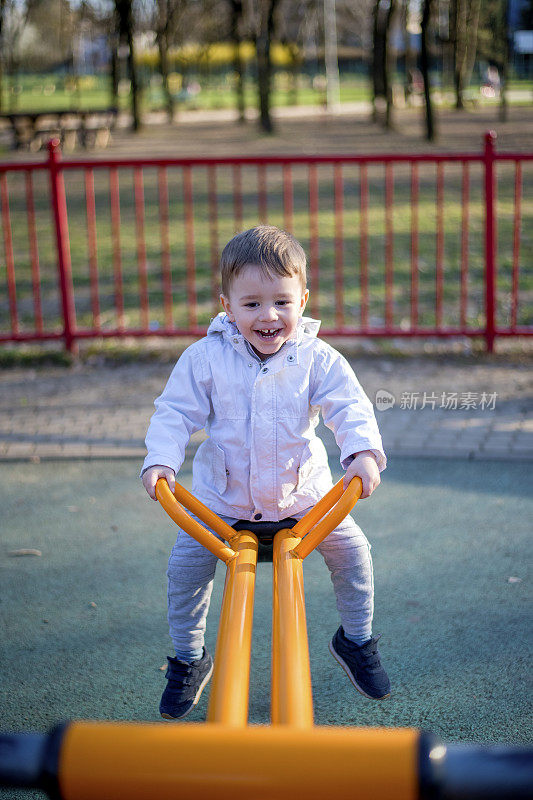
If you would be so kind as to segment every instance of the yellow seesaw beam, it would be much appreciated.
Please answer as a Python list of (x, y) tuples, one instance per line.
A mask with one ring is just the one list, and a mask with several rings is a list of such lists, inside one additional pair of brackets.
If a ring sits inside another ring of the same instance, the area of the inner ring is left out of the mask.
[(62, 800), (153, 800), (157, 798), (172, 800), (291, 800), (297, 797), (314, 800), (331, 797), (346, 800), (356, 797), (370, 797), (374, 800), (415, 800), (419, 798), (418, 773), (419, 732), (412, 729), (307, 728), (297, 732), (290, 726), (258, 726), (236, 728), (220, 725), (188, 723), (172, 726), (152, 724), (74, 722), (67, 727), (62, 741), (59, 764), (59, 787)]
[(306, 618), (302, 560), (291, 552), (300, 540), (289, 530), (282, 530), (275, 535), (273, 554), (273, 596), (272, 641), (271, 704), (271, 724), (286, 724), (305, 728), (313, 725), (313, 705)]
[[(303, 559), (339, 524), (355, 505), (362, 491), (360, 478), (354, 478), (344, 492), (342, 479), (290, 530), (283, 530), (276, 534), (274, 541), (273, 566), (272, 664), (271, 687), (271, 724), (286, 724), (303, 728), (313, 725), (313, 705), (305, 604), (303, 569)], [(307, 533), (304, 539), (299, 538)]]
[(225, 584), (216, 646), (213, 676), (207, 715), (208, 722), (216, 722), (234, 726), (243, 726), (247, 725), (254, 595), (258, 547), (257, 536), (247, 531), (240, 531), (236, 545), (237, 557), (230, 561), (227, 567)]

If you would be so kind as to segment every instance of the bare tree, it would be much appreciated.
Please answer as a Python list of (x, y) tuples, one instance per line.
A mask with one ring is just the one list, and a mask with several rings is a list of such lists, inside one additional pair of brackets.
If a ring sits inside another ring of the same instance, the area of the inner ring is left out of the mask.
[(464, 106), (464, 93), (469, 84), (476, 57), (479, 19), (481, 4), (481, 0), (452, 0), (450, 6), (450, 29), (454, 52), (454, 83), (456, 99), (456, 108), (461, 110)]
[(157, 0), (157, 17), (155, 25), (156, 33), (156, 39), (159, 55), (159, 65), (162, 81), (163, 91), (168, 118), (171, 123), (174, 118), (175, 108), (174, 97), (169, 85), (169, 49), (176, 36), (176, 30), (183, 15), (184, 7), (184, 0)]
[(241, 55), (241, 29), (243, 17), (243, 4), (242, 0), (229, 0), (231, 14), (230, 19), (230, 36), (233, 46), (233, 65), (235, 76), (235, 83), (236, 103), (239, 122), (244, 123), (245, 119), (244, 73), (244, 67)]
[[(307, 61), (308, 66), (313, 60), (320, 71), (324, 65), (326, 52), (325, 44), (324, 5), (323, 0), (280, 0), (276, 16), (276, 36), (285, 46), (291, 57), (291, 88), (292, 102), (297, 103), (297, 73), (301, 71), (302, 64)], [(361, 54), (370, 51), (372, 38), (371, 31), (372, 16), (371, 10), (376, 0), (335, 0), (337, 38), (339, 47), (347, 45), (351, 48), (357, 48)]]
[(126, 56), (127, 70), (131, 88), (130, 95), (131, 100), (132, 128), (133, 131), (137, 131), (141, 128), (141, 123), (139, 103), (139, 84), (135, 62), (134, 41), (134, 17), (132, 5), (132, 0), (114, 0), (115, 4), (115, 16), (118, 45), (118, 51), (119, 57), (123, 51)]
[[(487, 78), (494, 90), (500, 92), (499, 117), (503, 122), (508, 115), (507, 96), (508, 72), (510, 57), (510, 34), (509, 30), (510, 0), (485, 0), (481, 7), (479, 27), (477, 53), (479, 59), (488, 63)], [(517, 23), (524, 31), (533, 28), (533, 3), (525, 4)]]
[(3, 95), (4, 59), (6, 50), (5, 43), (5, 17), (7, 2), (7, 0), (0, 0), (0, 112), (3, 112)]
[(258, 8), (256, 13), (255, 36), (255, 41), (257, 60), (258, 97), (259, 113), (259, 121), (260, 129), (265, 133), (273, 133), (274, 127), (271, 116), (271, 110), (270, 106), (271, 94), (272, 65), (271, 58), (271, 45), (274, 29), (274, 16), (278, 0), (258, 0)]
[(510, 45), (509, 22), (510, 5), (509, 0), (504, 0), (502, 3), (499, 31), (500, 45), (499, 49), (502, 55), (499, 66), (500, 80), (500, 95), (499, 118), (502, 122), (507, 120), (508, 116), (507, 90), (510, 54)]
[(385, 39), (386, 44), (385, 49), (385, 71), (386, 108), (385, 127), (389, 130), (392, 126), (393, 94), (392, 88), (393, 74), (393, 64), (395, 64), (395, 60), (393, 56), (393, 49), (391, 45), (391, 39), (390, 34), (396, 10), (396, 0), (389, 0), (389, 5), (386, 16)]
[(433, 0), (423, 0), (422, 8), (421, 31), (421, 58), (420, 62), (424, 88), (426, 129), (426, 137), (428, 141), (433, 141), (436, 137), (434, 109), (432, 105), (430, 75), (429, 71), (430, 65), (430, 36), (433, 6)]
[(299, 78), (304, 60), (304, 53), (314, 49), (314, 53), (318, 54), (318, 41), (321, 36), (321, 29), (322, 17), (319, 12), (316, 0), (284, 0), (279, 10), (276, 29), (280, 40), (285, 47), (290, 58), (290, 73), (289, 104), (298, 105), (298, 90)]
[(404, 61), (404, 93), (405, 103), (409, 102), (413, 89), (413, 83), (412, 78), (415, 65), (413, 62), (414, 55), (410, 40), (410, 34), (408, 30), (409, 10), (409, 0), (399, 0), (399, 10), (400, 26), (403, 43)]
[(390, 35), (391, 25), (396, 8), (396, 0), (375, 0), (373, 11), (373, 46), (372, 61), (373, 115), (374, 122), (378, 120), (378, 106), (384, 99), (385, 105), (384, 127), (388, 129), (392, 127), (392, 114), (393, 104), (391, 71), (392, 59), (390, 43)]

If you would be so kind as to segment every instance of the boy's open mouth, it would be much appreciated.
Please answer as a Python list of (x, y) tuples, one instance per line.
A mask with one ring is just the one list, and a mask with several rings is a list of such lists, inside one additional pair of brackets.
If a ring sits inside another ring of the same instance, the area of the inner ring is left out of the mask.
[(261, 338), (266, 339), (273, 339), (280, 331), (280, 329), (260, 329), (255, 331)]

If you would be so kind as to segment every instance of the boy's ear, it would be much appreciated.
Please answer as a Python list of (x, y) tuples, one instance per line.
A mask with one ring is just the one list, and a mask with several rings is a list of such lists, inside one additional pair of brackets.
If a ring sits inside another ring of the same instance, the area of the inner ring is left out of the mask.
[(223, 307), (228, 317), (231, 322), (235, 322), (235, 318), (231, 310), (230, 304), (228, 298), (224, 295), (220, 293), (220, 300)]
[(300, 304), (300, 308), (299, 310), (300, 316), (302, 315), (308, 300), (309, 295), (309, 291), (307, 288), (304, 293), (303, 292), (301, 297)]

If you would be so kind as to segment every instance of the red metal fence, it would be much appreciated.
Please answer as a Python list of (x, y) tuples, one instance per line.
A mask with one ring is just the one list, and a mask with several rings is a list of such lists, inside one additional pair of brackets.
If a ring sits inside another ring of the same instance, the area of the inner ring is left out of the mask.
[(218, 262), (220, 250), (233, 234), (260, 221), (280, 225), (296, 234), (309, 255), (309, 314), (323, 319), (323, 336), (412, 337), (483, 337), (491, 351), (496, 337), (533, 334), (531, 306), (533, 249), (532, 153), (498, 154), (489, 132), (482, 153), (474, 154), (91, 160), (65, 160), (52, 142), (46, 163), (0, 164), (0, 193), (5, 261), (2, 278), (7, 292), (0, 294), (0, 342), (63, 339), (68, 350), (81, 338), (100, 337), (202, 335), (219, 306)]

